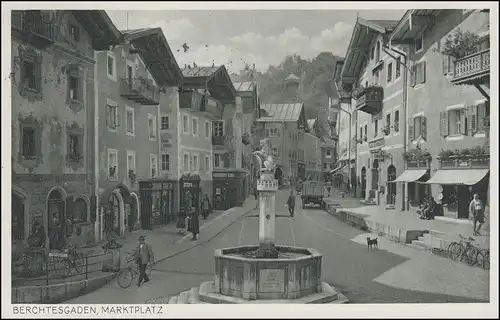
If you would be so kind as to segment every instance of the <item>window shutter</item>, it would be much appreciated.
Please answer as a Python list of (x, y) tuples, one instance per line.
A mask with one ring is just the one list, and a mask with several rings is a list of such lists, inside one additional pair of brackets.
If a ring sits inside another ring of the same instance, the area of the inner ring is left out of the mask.
[(460, 115), (461, 131), (460, 133), (464, 135), (467, 134), (466, 127), (466, 112), (465, 114), (466, 109), (464, 108), (460, 110)]
[(106, 105), (106, 125), (109, 126), (111, 122), (111, 109), (109, 105)]
[(411, 143), (414, 139), (414, 129), (413, 131), (414, 123), (413, 124), (414, 119), (412, 118), (408, 118), (408, 123), (407, 121), (408, 127), (408, 142)]
[(421, 135), (424, 140), (427, 140), (427, 133), (426, 122), (426, 118), (425, 116), (421, 116), (420, 118), (421, 124)]
[(120, 126), (120, 120), (118, 106), (114, 106), (115, 114), (115, 126), (118, 127)]
[(230, 166), (230, 162), (229, 153), (225, 153), (223, 158), (224, 160), (224, 166), (225, 168), (229, 168)]
[(450, 59), (448, 55), (444, 54), (442, 54), (443, 72), (444, 75), (447, 75), (449, 73), (450, 65)]
[(416, 74), (417, 69), (415, 65), (413, 65), (411, 69), (410, 86), (414, 87), (416, 83)]
[(472, 105), (467, 107), (467, 116), (468, 130), (467, 134), (472, 136), (477, 130), (476, 120), (477, 118), (477, 107)]
[(445, 137), (449, 135), (449, 131), (448, 116), (448, 112), (446, 111), (444, 111), (440, 113), (440, 127), (441, 135)]
[(418, 83), (425, 83), (426, 81), (426, 61), (422, 61), (420, 65), (420, 82)]

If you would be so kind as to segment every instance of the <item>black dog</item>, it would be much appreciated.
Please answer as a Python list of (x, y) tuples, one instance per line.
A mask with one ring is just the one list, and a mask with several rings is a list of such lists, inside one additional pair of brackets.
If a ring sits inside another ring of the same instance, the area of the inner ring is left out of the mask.
[(369, 238), (371, 237), (367, 237), (367, 240), (368, 250), (372, 249), (373, 247), (377, 248), (378, 251), (378, 238), (372, 239)]

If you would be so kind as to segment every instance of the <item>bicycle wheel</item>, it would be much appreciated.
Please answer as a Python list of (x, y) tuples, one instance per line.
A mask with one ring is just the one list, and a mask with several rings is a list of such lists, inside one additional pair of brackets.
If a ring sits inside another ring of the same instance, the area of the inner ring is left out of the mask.
[(78, 253), (74, 260), (74, 267), (77, 272), (77, 273), (81, 273), (85, 264), (85, 259), (83, 254), (82, 253)]
[(466, 263), (470, 265), (471, 266), (476, 266), (477, 264), (477, 257), (480, 251), (475, 247), (474, 246), (470, 246), (466, 251), (465, 255)]
[(479, 251), (476, 257), (476, 264), (477, 266), (482, 267), (484, 266), (485, 256), (485, 250), (479, 250)]
[(150, 263), (148, 263), (146, 267), (146, 270), (145, 271), (147, 276), (149, 277), (151, 273), (152, 269), (152, 264)]
[[(479, 266), (483, 268), (488, 270), (490, 267), (490, 257), (489, 250), (485, 249), (480, 251), (481, 259), (478, 259), (478, 262)], [(478, 256), (479, 258), (479, 255)]]
[(128, 288), (131, 284), (133, 280), (133, 276), (134, 277), (132, 269), (129, 267), (121, 270), (120, 271), (118, 275), (118, 283), (120, 287), (124, 289)]
[(454, 242), (452, 243), (451, 243), (448, 249), (449, 255), (452, 260), (456, 261), (460, 258), (462, 254), (463, 248), (459, 243), (455, 242)]

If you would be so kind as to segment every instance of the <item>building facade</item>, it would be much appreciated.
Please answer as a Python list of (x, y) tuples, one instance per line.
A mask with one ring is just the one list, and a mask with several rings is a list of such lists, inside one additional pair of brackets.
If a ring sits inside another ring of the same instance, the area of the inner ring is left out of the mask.
[[(188, 172), (195, 175), (194, 179), (200, 179), (200, 194), (206, 194), (211, 198), (214, 209), (227, 209), (244, 202), (241, 199), (246, 191), (236, 185), (237, 179), (248, 175), (241, 171), (242, 143), (242, 135), (241, 131), (242, 111), (241, 103), (236, 103), (236, 92), (227, 71), (224, 66), (202, 67), (194, 67), (188, 66), (183, 69), (184, 80), (180, 93), (184, 96), (179, 105), (179, 120), (178, 125), (183, 131), (178, 133), (179, 145), (179, 161), (182, 165), (179, 173), (182, 186), (181, 193), (181, 199), (185, 188), (193, 188), (197, 183), (188, 176)], [(194, 170), (200, 167), (200, 161), (203, 169)]]
[(21, 251), (26, 244), (36, 222), (45, 230), (45, 250), (57, 250), (69, 243), (80, 245), (94, 241), (95, 203), (96, 186), (94, 138), (96, 134), (94, 124), (96, 106), (95, 101), (95, 50), (106, 50), (111, 45), (118, 44), (121, 34), (111, 23), (106, 13), (102, 10), (88, 11), (44, 11), (12, 11), (12, 72), (11, 76), (12, 86), (12, 243), (14, 256)]
[[(405, 157), (408, 171), (412, 170), (413, 176), (398, 178), (403, 184), (407, 184), (408, 191), (406, 200), (408, 207), (418, 206), (425, 196), (431, 196), (444, 207), (440, 214), (452, 218), (468, 218), (468, 205), (474, 193), (478, 193), (484, 202), (488, 204), (489, 168), (490, 158), (488, 145), (490, 104), (489, 91), (490, 61), (489, 12), (481, 10), (408, 10), (396, 27), (389, 40), (394, 44), (402, 44), (409, 61), (410, 72), (408, 85), (407, 136), (408, 153)], [(472, 36), (467, 43), (462, 36), (463, 32), (470, 32)], [(453, 41), (469, 49), (457, 51)]]
[(323, 141), (320, 142), (321, 154), (321, 167), (323, 173), (322, 178), (324, 180), (330, 180), (330, 172), (336, 168), (337, 162), (337, 154), (336, 141), (329, 136), (323, 136)]
[(257, 121), (259, 126), (259, 135), (260, 139), (269, 138), (271, 142), (277, 166), (276, 173), (276, 178), (282, 186), (286, 180), (306, 179), (305, 138), (305, 133), (309, 131), (307, 120), (305, 116), (305, 111), (302, 103), (288, 103), (286, 104), (261, 104), (260, 109), (260, 117)]
[[(97, 56), (98, 74), (98, 90), (99, 120), (99, 189), (100, 193), (99, 206), (102, 218), (98, 220), (102, 237), (112, 231), (120, 235), (143, 227), (148, 229), (155, 225), (167, 222), (167, 217), (173, 214), (173, 188), (165, 188), (169, 192), (163, 197), (156, 194), (142, 193), (145, 181), (161, 179), (159, 143), (161, 139), (159, 133), (160, 122), (159, 107), (161, 93), (159, 89), (179, 83), (182, 78), (179, 67), (175, 64), (163, 63), (153, 66), (158, 54), (169, 56), (175, 62), (160, 28), (123, 31), (124, 43), (109, 51), (100, 52)], [(159, 53), (159, 48), (164, 48), (164, 52)]]

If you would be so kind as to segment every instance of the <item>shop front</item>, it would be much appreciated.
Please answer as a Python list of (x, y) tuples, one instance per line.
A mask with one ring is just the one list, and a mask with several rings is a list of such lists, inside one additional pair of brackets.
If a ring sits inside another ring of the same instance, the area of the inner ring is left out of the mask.
[(175, 220), (176, 216), (175, 209), (175, 190), (176, 182), (167, 180), (148, 180), (139, 182), (140, 206), (140, 220), (142, 229), (150, 230), (154, 227), (167, 224)]
[(405, 169), (402, 174), (397, 177), (393, 182), (394, 185), (399, 185), (402, 190), (407, 190), (406, 198), (402, 203), (401, 210), (408, 210), (412, 207), (417, 207), (424, 201), (425, 197), (430, 195), (430, 190), (426, 182), (430, 177), (430, 161), (410, 160), (405, 162)]
[(212, 174), (213, 180), (213, 206), (215, 210), (227, 210), (236, 206), (242, 206), (248, 192), (248, 182), (249, 176), (247, 170), (237, 169), (219, 169)]
[(181, 176), (179, 183), (180, 187), (180, 203), (181, 207), (185, 207), (190, 201), (192, 206), (193, 206), (199, 210), (200, 208), (201, 192), (201, 188), (200, 184), (201, 180), (200, 176), (196, 174), (189, 174), (189, 173)]

